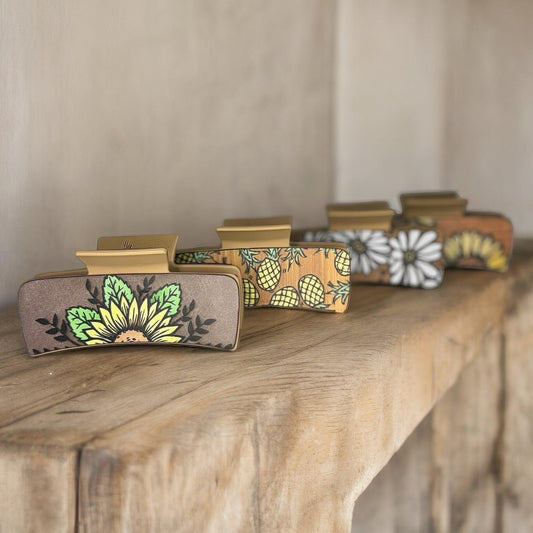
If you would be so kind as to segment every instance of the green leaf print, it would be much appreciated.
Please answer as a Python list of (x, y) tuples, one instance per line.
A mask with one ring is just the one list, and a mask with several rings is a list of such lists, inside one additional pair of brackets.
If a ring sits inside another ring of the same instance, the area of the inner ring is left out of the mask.
[(175, 284), (171, 284), (163, 287), (153, 294), (151, 298), (151, 303), (158, 302), (159, 306), (159, 309), (169, 309), (168, 316), (172, 316), (176, 315), (179, 309), (181, 301), (181, 290), (179, 285)]
[(71, 329), (76, 337), (77, 338), (82, 341), (86, 341), (90, 338), (85, 333), (86, 330), (92, 328), (91, 321), (97, 320), (101, 320), (100, 314), (93, 309), (81, 307), (75, 307), (67, 310), (66, 318)]
[(123, 297), (124, 297), (130, 305), (135, 297), (131, 289), (121, 278), (112, 275), (105, 277), (103, 288), (105, 307), (109, 309), (112, 301), (113, 302), (120, 307), (121, 301)]

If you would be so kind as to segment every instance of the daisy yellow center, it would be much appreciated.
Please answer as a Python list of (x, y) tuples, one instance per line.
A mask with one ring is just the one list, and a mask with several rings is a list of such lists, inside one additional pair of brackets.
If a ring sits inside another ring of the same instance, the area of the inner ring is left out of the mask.
[(360, 255), (366, 253), (367, 249), (366, 245), (361, 240), (357, 239), (350, 244), (352, 244), (352, 248)]
[(415, 262), (416, 258), (416, 252), (412, 250), (407, 250), (404, 255), (404, 260), (406, 264), (410, 264)]
[(147, 342), (148, 338), (144, 334), (143, 332), (131, 329), (122, 332), (116, 337), (114, 342), (117, 343), (143, 342)]

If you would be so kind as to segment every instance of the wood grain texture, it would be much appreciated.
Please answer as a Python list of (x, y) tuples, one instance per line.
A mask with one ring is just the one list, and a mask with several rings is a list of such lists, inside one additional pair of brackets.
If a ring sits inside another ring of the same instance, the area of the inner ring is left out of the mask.
[(0, 533), (49, 531), (56, 533), (69, 533), (75, 531), (76, 523), (77, 490), (75, 482), (77, 476), (78, 460), (76, 449), (36, 444), (26, 447), (23, 454), (18, 444), (0, 443), (0, 471), (2, 479), (0, 486), (1, 511), (0, 518)]
[(426, 532), (445, 533), (494, 531), (496, 511), (497, 471), (494, 467), (494, 460), (499, 437), (501, 419), (499, 415), (501, 387), (500, 356), (502, 329), (497, 326), (487, 331), (478, 348), (478, 352), (470, 364), (466, 366), (458, 380), (438, 403), (357, 501), (354, 510), (353, 533)]
[[(533, 399), (531, 391), (533, 376), (533, 294), (531, 289), (533, 285), (533, 273), (520, 264), (512, 283), (512, 297), (509, 302), (510, 306), (504, 342), (505, 364), (502, 370), (506, 393), (503, 399), (504, 425), (499, 449), (501, 464), (499, 499), (500, 522), (501, 532), (525, 533), (533, 530), (533, 487), (531, 481), (533, 477)], [(518, 260), (524, 252), (523, 248), (518, 250), (513, 260)]]
[(430, 531), (431, 519), (431, 494), (432, 482), (431, 459), (431, 444), (432, 426), (429, 414), (411, 435), (400, 449), (356, 501), (353, 514), (352, 533), (424, 532)]
[[(185, 348), (178, 353), (165, 347), (129, 347), (86, 353), (32, 359), (25, 357), (14, 311), (4, 313), (0, 322), (4, 334), (0, 359), (0, 448), (13, 450), (14, 460), (2, 458), (0, 473), (11, 499), (0, 498), (0, 517), (9, 517), (9, 533), (26, 532), (27, 516), (32, 516), (33, 531), (74, 531), (72, 516), (77, 516), (79, 532), (170, 531), (350, 532), (353, 502), (480, 351), (489, 333), (500, 324), (507, 310), (508, 287), (515, 271), (506, 276), (485, 272), (450, 272), (440, 290), (419, 292), (387, 287), (358, 287), (347, 312), (341, 315), (265, 309), (246, 313), (240, 350), (222, 354)], [(42, 467), (31, 471), (33, 484), (47, 483), (49, 489), (39, 504), (29, 497), (27, 485), (22, 483), (24, 464), (32, 450), (51, 450), (42, 456)], [(516, 260), (516, 269), (533, 272), (533, 249)], [(49, 513), (51, 495), (62, 494), (53, 517)]]
[(530, 362), (533, 346), (531, 327), (533, 304), (533, 274), (522, 259), (533, 250), (522, 241), (514, 255), (513, 275), (509, 277), (508, 298), (509, 311), (503, 323), (489, 332), (479, 349), (479, 354), (463, 372), (459, 379), (357, 501), (354, 510), (353, 532), (384, 533), (396, 531), (454, 533), (466, 533), (494, 531), (500, 533), (529, 532), (533, 526), (533, 494), (530, 487), (533, 458), (531, 446), (531, 416), (533, 412), (530, 390), (533, 369)]

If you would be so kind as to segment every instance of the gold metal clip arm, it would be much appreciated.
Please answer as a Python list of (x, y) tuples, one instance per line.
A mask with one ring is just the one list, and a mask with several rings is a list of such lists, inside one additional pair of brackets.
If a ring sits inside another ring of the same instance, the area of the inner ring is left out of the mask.
[(355, 230), (362, 229), (389, 230), (395, 213), (390, 207), (387, 202), (361, 202), (363, 203), (343, 204), (332, 204), (327, 207), (330, 230)]
[(87, 251), (80, 251), (76, 252), (76, 256), (86, 265), (87, 269), (88, 275), (121, 274), (168, 273), (169, 269), (168, 254), (167, 250), (163, 248), (153, 248), (151, 249), (109, 250)]

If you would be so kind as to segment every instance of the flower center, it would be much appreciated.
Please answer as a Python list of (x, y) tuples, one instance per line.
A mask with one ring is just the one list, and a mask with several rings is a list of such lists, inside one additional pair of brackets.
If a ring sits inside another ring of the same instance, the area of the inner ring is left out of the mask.
[(145, 342), (149, 340), (148, 339), (143, 332), (135, 330), (127, 330), (122, 332), (115, 338), (114, 342), (117, 343)]
[(357, 254), (361, 255), (366, 253), (367, 249), (366, 244), (364, 243), (359, 239), (355, 239), (355, 240), (351, 242), (351, 247), (355, 250)]
[(412, 250), (407, 250), (404, 254), (404, 260), (405, 264), (411, 264), (415, 262), (417, 255), (416, 257), (416, 252)]

